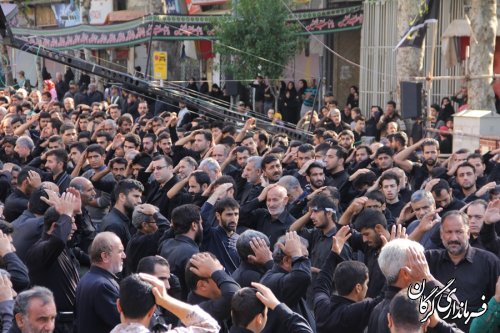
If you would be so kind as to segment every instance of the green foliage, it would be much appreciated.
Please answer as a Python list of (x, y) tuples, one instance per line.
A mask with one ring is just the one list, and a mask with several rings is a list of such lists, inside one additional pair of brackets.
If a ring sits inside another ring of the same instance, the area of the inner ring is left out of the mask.
[(258, 74), (270, 78), (281, 78), (284, 68), (300, 49), (304, 41), (304, 37), (300, 37), (296, 34), (302, 29), (297, 22), (286, 22), (289, 12), (283, 3), (290, 5), (291, 0), (238, 0), (236, 9), (237, 17), (229, 16), (214, 21), (214, 25), (218, 42), (215, 43), (215, 51), (221, 54), (221, 64), (223, 70), (232, 72), (236, 79), (246, 79), (253, 78)]

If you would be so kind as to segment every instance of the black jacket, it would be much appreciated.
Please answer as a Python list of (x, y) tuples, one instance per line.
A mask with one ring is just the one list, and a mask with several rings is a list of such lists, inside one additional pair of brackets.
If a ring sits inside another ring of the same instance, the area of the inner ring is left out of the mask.
[[(303, 316), (308, 322), (315, 333), (315, 321), (313, 315), (307, 306), (305, 299), (307, 290), (311, 282), (311, 264), (309, 259), (305, 257), (294, 257), (292, 260), (292, 268), (290, 272), (286, 271), (277, 264), (263, 276), (260, 282), (270, 288), (279, 300), (286, 304), (295, 312)], [(269, 313), (268, 323), (262, 332), (281, 332), (286, 332), (285, 327), (274, 314)]]

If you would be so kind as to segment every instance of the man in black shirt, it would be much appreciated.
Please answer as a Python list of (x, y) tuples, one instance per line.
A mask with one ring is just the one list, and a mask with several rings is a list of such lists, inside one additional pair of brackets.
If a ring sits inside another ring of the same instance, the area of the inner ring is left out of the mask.
[(271, 184), (266, 187), (257, 198), (245, 204), (240, 207), (240, 218), (239, 223), (244, 226), (260, 231), (269, 236), (270, 241), (272, 248), (279, 237), (283, 235), (288, 229), (295, 219), (286, 209), (288, 201), (287, 193), (285, 188), (277, 184)]
[[(308, 322), (315, 332), (315, 323), (313, 315), (307, 305), (305, 299), (307, 289), (311, 283), (311, 263), (308, 257), (307, 246), (307, 241), (299, 236), (294, 232), (289, 232), (284, 236), (280, 237), (274, 249), (273, 254), (274, 266), (261, 278), (261, 283), (270, 288), (276, 296), (294, 311), (302, 315)], [(270, 314), (268, 322), (263, 332), (286, 332), (284, 326), (278, 320), (275, 314)]]
[(140, 182), (132, 179), (126, 179), (119, 181), (115, 189), (115, 193), (116, 203), (110, 212), (103, 218), (101, 230), (114, 232), (120, 239), (125, 249), (132, 235), (135, 234), (136, 228), (131, 223), (130, 219), (135, 207), (141, 203), (141, 196), (144, 188)]
[[(166, 193), (180, 180), (173, 173), (173, 163), (170, 157), (163, 155), (158, 155), (153, 158), (151, 163), (144, 174), (141, 171), (139, 179), (144, 185), (145, 202), (153, 205), (159, 208), (162, 215), (169, 218), (172, 210), (175, 207), (170, 207), (170, 201)], [(148, 181), (152, 173), (154, 180), (152, 181)]]
[[(439, 153), (439, 144), (435, 139), (423, 138), (423, 139), (398, 153), (394, 156), (394, 160), (398, 166), (411, 176), (413, 189), (417, 190), (421, 188), (422, 183), (428, 178), (431, 170), (435, 167), (439, 167), (438, 159)], [(413, 152), (421, 148), (423, 152), (423, 163), (414, 163), (409, 159)]]
[(186, 286), (185, 277), (185, 267), (192, 255), (199, 252), (199, 246), (203, 237), (203, 233), (202, 224), (199, 207), (191, 204), (187, 204), (175, 208), (172, 212), (172, 227), (175, 237), (165, 240), (161, 245), (159, 249), (159, 254), (169, 262), (172, 272), (179, 277), (183, 291), (183, 301), (187, 298), (188, 291)]
[(390, 211), (392, 216), (395, 218), (399, 217), (401, 211), (406, 203), (399, 198), (400, 186), (400, 180), (398, 176), (393, 172), (388, 171), (383, 173), (378, 182), (381, 191), (385, 198), (386, 204), (386, 209)]
[(186, 283), (190, 291), (188, 298), (188, 303), (198, 305), (218, 321), (222, 332), (227, 332), (229, 327), (227, 322), (231, 317), (231, 302), (233, 295), (241, 288), (225, 271), (223, 267), (213, 254), (206, 252), (192, 255), (186, 267)]
[[(60, 197), (51, 197), (53, 207), (49, 208), (44, 215), (44, 233), (41, 239), (30, 248), (27, 253), (27, 265), (29, 269), (31, 283), (49, 288), (53, 293), (59, 314), (56, 321), (56, 327), (61, 331), (71, 331), (73, 324), (73, 311), (76, 301), (76, 288), (79, 281), (78, 264), (72, 252), (66, 244), (72, 237), (77, 228), (73, 217), (75, 213), (81, 211), (81, 201), (75, 194), (77, 190), (71, 189)], [(47, 203), (50, 201), (44, 198)]]
[(335, 146), (328, 149), (326, 154), (324, 158), (325, 168), (327, 172), (326, 177), (330, 180), (330, 185), (334, 186), (338, 189), (340, 189), (344, 183), (348, 180), (349, 176), (347, 172), (344, 168), (344, 164), (347, 157), (347, 153), (345, 149), (339, 146)]
[[(449, 280), (455, 279), (452, 288), (456, 288), (456, 296), (462, 302), (467, 302), (469, 311), (476, 311), (495, 294), (495, 289), (497, 280), (500, 275), (500, 259), (492, 253), (470, 246), (469, 241), (470, 234), (468, 217), (465, 213), (457, 211), (450, 211), (442, 217), (441, 227), (440, 231), (442, 242), (446, 249), (430, 250), (426, 252), (426, 257), (429, 264), (430, 271), (434, 277), (442, 283), (447, 284)], [(464, 318), (454, 321), (458, 327), (467, 332), (470, 327), (464, 323), (466, 318)]]
[(261, 232), (250, 229), (242, 233), (239, 237), (236, 243), (236, 247), (240, 260), (240, 264), (237, 269), (233, 272), (232, 277), (242, 288), (246, 287), (250, 287), (252, 282), (258, 282), (261, 278), (273, 265), (272, 253), (269, 248), (270, 243), (268, 237)]
[(34, 168), (28, 167), (24, 167), (19, 173), (17, 180), (17, 186), (13, 190), (13, 191), (6, 199), (3, 214), (7, 222), (11, 222), (18, 218), (28, 206), (29, 197), (33, 191), (41, 185), (41, 178), (39, 173)]
[(231, 309), (233, 325), (230, 330), (230, 333), (252, 333), (250, 332), (260, 333), (264, 328), (267, 322), (268, 308), (284, 327), (285, 331), (291, 333), (313, 333), (312, 329), (304, 318), (290, 309), (286, 304), (280, 302), (270, 289), (259, 283), (252, 283), (252, 288), (244, 288), (239, 290), (234, 296), (231, 305)]
[(442, 179), (432, 179), (426, 186), (426, 191), (430, 186), (430, 190), (434, 198), (437, 207), (442, 207), (442, 215), (449, 211), (455, 210), (459, 210), (466, 205), (464, 202), (453, 197), (453, 193), (451, 188), (446, 180)]

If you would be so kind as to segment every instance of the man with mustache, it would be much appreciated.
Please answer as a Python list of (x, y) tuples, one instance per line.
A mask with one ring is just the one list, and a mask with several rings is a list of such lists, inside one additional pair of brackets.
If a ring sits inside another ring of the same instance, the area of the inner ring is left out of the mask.
[[(447, 284), (450, 279), (456, 279), (450, 288), (456, 289), (455, 293), (459, 301), (466, 303), (468, 311), (478, 311), (483, 303), (486, 303), (495, 293), (496, 284), (497, 280), (500, 275), (500, 259), (492, 253), (470, 246), (469, 242), (470, 234), (469, 221), (468, 217), (465, 213), (457, 211), (450, 211), (443, 216), (440, 228), (441, 239), (445, 249), (430, 250), (425, 253), (429, 265), (430, 273), (443, 284)], [(466, 317), (454, 321), (458, 327), (466, 332), (469, 330), (469, 325), (465, 324)]]
[(187, 262), (194, 254), (199, 252), (199, 247), (203, 239), (203, 231), (202, 220), (200, 214), (200, 210), (198, 206), (191, 204), (187, 204), (175, 208), (172, 212), (171, 221), (171, 227), (175, 236), (164, 241), (160, 246), (159, 253), (163, 257), (169, 262), (171, 268), (171, 272), (178, 276), (180, 281), (183, 292), (183, 300), (187, 300), (188, 289), (185, 280), (185, 270)]
[(283, 171), (281, 163), (279, 159), (276, 155), (271, 154), (267, 154), (267, 155), (263, 157), (261, 164), (262, 170), (262, 174), (264, 178), (268, 184), (273, 184), (279, 181), (283, 174)]
[[(413, 145), (401, 151), (394, 156), (394, 160), (397, 165), (407, 173), (408, 173), (413, 180), (412, 184), (414, 189), (420, 189), (422, 184), (429, 176), (432, 169), (439, 166), (438, 160), (439, 152), (439, 143), (434, 139), (424, 138)], [(421, 148), (422, 150), (422, 163), (414, 163), (409, 159), (413, 152)]]
[[(236, 243), (239, 236), (236, 232), (239, 219), (239, 204), (232, 196), (229, 190), (234, 185), (230, 183), (224, 183), (217, 187), (201, 208), (201, 214), (203, 222), (203, 238), (202, 249), (215, 255), (229, 274), (232, 274), (240, 264), (239, 257), (236, 248)], [(213, 227), (211, 216), (213, 216), (214, 211), (218, 225)]]

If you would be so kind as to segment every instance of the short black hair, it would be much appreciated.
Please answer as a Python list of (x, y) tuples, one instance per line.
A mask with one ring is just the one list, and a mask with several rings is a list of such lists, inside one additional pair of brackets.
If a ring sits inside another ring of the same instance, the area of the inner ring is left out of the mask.
[(333, 280), (337, 291), (340, 296), (345, 296), (352, 292), (352, 291), (357, 284), (364, 284), (368, 277), (369, 272), (367, 266), (363, 263), (359, 261), (344, 261), (339, 264), (336, 268), (334, 273)]
[(142, 281), (138, 274), (133, 274), (120, 281), (119, 300), (121, 309), (125, 318), (138, 319), (144, 318), (155, 304), (155, 298), (152, 291), (152, 287), (149, 283)]
[(33, 171), (39, 173), (36, 168), (28, 166), (22, 168), (18, 175), (17, 181), (17, 185), (20, 186), (21, 186), (24, 181), (28, 179), (29, 175), (29, 171)]
[(124, 194), (125, 196), (129, 194), (132, 190), (137, 190), (141, 192), (144, 192), (144, 187), (142, 183), (136, 180), (132, 179), (123, 179), (118, 182), (114, 190), (115, 199), (116, 198), (118, 198), (119, 194)]
[(377, 158), (381, 155), (384, 154), (389, 156), (392, 157), (394, 156), (394, 151), (391, 147), (385, 146), (381, 146), (383, 147), (378, 148), (375, 154), (375, 158)]
[(28, 208), (31, 213), (39, 215), (44, 215), (47, 210), (50, 206), (41, 199), (43, 197), (48, 199), (48, 195), (45, 190), (41, 186), (34, 191), (32, 193), (30, 196), (28, 204)]
[(395, 180), (396, 184), (398, 185), (400, 184), (400, 180), (398, 176), (398, 175), (393, 172), (387, 172), (381, 175), (379, 182), (380, 187), (382, 187), (383, 181), (386, 180)]
[(105, 150), (101, 145), (97, 144), (92, 144), (87, 147), (87, 153), (94, 152), (92, 153), (96, 153), (102, 156), (104, 156), (106, 155), (106, 151)]
[(68, 160), (68, 155), (65, 149), (51, 149), (53, 150), (49, 150), (46, 154), (47, 158), (49, 156), (54, 156), (58, 162), (62, 162), (63, 164), (63, 169), (66, 169), (67, 164)]
[(69, 150), (73, 149), (73, 148), (77, 149), (80, 153), (83, 153), (87, 147), (87, 146), (88, 145), (83, 142), (74, 142), (69, 146)]
[(410, 299), (408, 296), (409, 293), (407, 289), (403, 289), (394, 296), (390, 303), (389, 308), (389, 312), (395, 327), (402, 330), (407, 331), (418, 331), (423, 325), (419, 311), (418, 303), (414, 300)]
[(226, 208), (233, 209), (239, 209), (240, 207), (239, 203), (233, 198), (229, 197), (227, 197), (217, 201), (214, 206), (214, 211), (217, 213), (222, 214)]
[(251, 321), (259, 314), (264, 313), (265, 309), (265, 305), (257, 298), (256, 294), (257, 290), (253, 288), (246, 287), (237, 291), (233, 296), (231, 303), (231, 312), (232, 322), (235, 327), (239, 327), (246, 328)]
[(436, 195), (439, 196), (441, 195), (442, 190), (450, 191), (451, 188), (449, 184), (446, 180), (442, 179), (439, 179), (439, 182), (432, 187), (431, 192)]
[(161, 256), (157, 255), (153, 255), (155, 256), (147, 256), (142, 258), (139, 262), (137, 266), (137, 273), (145, 273), (153, 275), (155, 271), (155, 267), (156, 265), (160, 265), (168, 267), (170, 267), (169, 263), (166, 259)]
[(49, 207), (46, 211), (44, 215), (44, 230), (47, 231), (50, 229), (53, 223), (57, 222), (61, 215), (60, 215), (54, 207)]
[(191, 223), (199, 223), (201, 217), (200, 212), (200, 208), (193, 204), (186, 204), (177, 207), (173, 210), (171, 215), (172, 227), (174, 231), (175, 235), (179, 235), (187, 233), (191, 227)]
[(202, 171), (196, 171), (198, 172), (194, 172), (188, 177), (194, 177), (196, 183), (200, 185), (200, 187), (205, 184), (210, 186), (211, 180), (209, 176), (206, 172)]
[(105, 137), (107, 142), (110, 142), (114, 139), (113, 138), (110, 133), (104, 131), (100, 131), (96, 134), (96, 138), (101, 137)]
[(264, 170), (265, 170), (267, 164), (270, 164), (276, 161), (279, 161), (279, 159), (276, 155), (272, 154), (267, 154), (262, 158), (261, 165), (261, 169)]
[(379, 202), (382, 204), (386, 203), (385, 197), (382, 192), (378, 190), (374, 190), (367, 193), (364, 195), (369, 199), (374, 200)]
[(299, 146), (297, 151), (303, 153), (313, 152), (314, 154), (314, 146), (306, 143), (307, 144), (302, 144)]
[(356, 218), (354, 222), (355, 228), (359, 231), (365, 228), (374, 229), (376, 225), (380, 225), (386, 229), (387, 229), (387, 222), (386, 218), (384, 214), (378, 210), (370, 208), (366, 208), (361, 211)]

